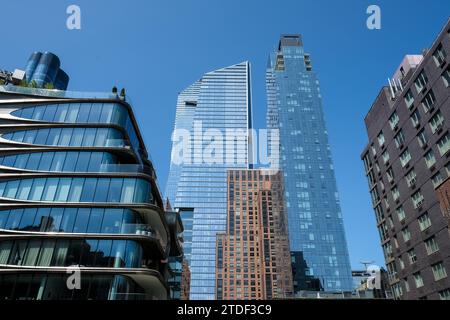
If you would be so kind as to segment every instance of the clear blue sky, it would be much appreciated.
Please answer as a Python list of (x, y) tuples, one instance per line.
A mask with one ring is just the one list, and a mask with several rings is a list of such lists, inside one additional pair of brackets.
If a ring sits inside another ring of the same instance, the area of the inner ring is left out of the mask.
[[(264, 77), (267, 55), (277, 43), (280, 33), (301, 33), (304, 37), (305, 49), (311, 53), (313, 66), (320, 78), (326, 118), (330, 137), (351, 259), (353, 268), (360, 268), (360, 260), (373, 260), (380, 264), (384, 263), (360, 155), (367, 141), (363, 119), (382, 86), (393, 73), (405, 54), (418, 53), (430, 45), (450, 15), (450, 0), (413, 1), (409, 0), (347, 0), (343, 1), (317, 0), (265, 1), (257, 0), (186, 0), (137, 1), (101, 0), (45, 0), (35, 1), (15, 0), (2, 2), (0, 11), (2, 16), (2, 49), (0, 53), (0, 68), (8, 69), (23, 68), (30, 54), (37, 50), (54, 52), (62, 59), (62, 66), (71, 77), (69, 89), (79, 91), (109, 91), (113, 85), (126, 88), (130, 96), (144, 136), (158, 173), (160, 187), (164, 187), (169, 167), (171, 131), (173, 127), (177, 93), (200, 77), (205, 72), (246, 60), (252, 63), (253, 106), (256, 128), (264, 127), (266, 106)], [(70, 32), (66, 27), (66, 7), (71, 4), (80, 5), (82, 14), (82, 30)], [(382, 12), (382, 30), (372, 32), (366, 28), (366, 8), (371, 4), (380, 5)]]

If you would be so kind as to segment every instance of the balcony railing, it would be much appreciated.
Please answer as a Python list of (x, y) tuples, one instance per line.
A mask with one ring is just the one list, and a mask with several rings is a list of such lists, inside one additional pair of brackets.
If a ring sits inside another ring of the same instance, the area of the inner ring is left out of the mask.
[(163, 239), (161, 235), (157, 230), (153, 229), (150, 225), (146, 224), (123, 224), (120, 231), (121, 234), (133, 234), (145, 236), (150, 237), (152, 237), (158, 240), (162, 247), (164, 248), (164, 243)]
[(0, 86), (0, 92), (11, 93), (15, 93), (29, 95), (34, 95), (48, 97), (66, 98), (89, 99), (103, 99), (120, 100), (119, 95), (111, 93), (105, 92), (87, 92), (67, 91), (51, 89), (46, 89), (25, 87), (10, 85), (6, 85), (4, 86)]

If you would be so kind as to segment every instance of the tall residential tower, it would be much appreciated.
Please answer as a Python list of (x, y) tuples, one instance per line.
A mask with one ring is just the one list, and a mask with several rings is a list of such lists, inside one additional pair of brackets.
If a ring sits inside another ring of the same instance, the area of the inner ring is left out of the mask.
[(255, 300), (280, 299), (292, 297), (293, 291), (292, 273), (284, 201), (283, 179), (280, 171), (260, 170), (228, 170), (228, 176), (227, 197), (228, 201), (227, 212), (227, 232), (218, 234), (217, 241), (216, 298), (222, 300)]
[(388, 272), (389, 280), (395, 298), (408, 300), (425, 299), (450, 300), (450, 244), (448, 199), (450, 163), (450, 19), (429, 50), (423, 55), (408, 55), (395, 72), (389, 85), (382, 88), (365, 118), (365, 122), (369, 141), (362, 154), (370, 192)]
[(266, 76), (267, 98), (268, 102), (267, 119), (268, 129), (279, 129), (280, 149), (280, 167), (284, 174), (286, 206), (287, 208), (290, 246), (293, 256), (304, 259), (307, 265), (306, 275), (296, 273), (297, 290), (310, 290), (309, 286), (303, 279), (309, 279), (313, 276), (320, 281), (324, 290), (329, 291), (352, 290), (351, 270), (345, 234), (326, 127), (324, 119), (321, 96), (318, 79), (312, 68), (309, 54), (305, 53), (300, 35), (282, 35), (275, 51), (270, 55)]

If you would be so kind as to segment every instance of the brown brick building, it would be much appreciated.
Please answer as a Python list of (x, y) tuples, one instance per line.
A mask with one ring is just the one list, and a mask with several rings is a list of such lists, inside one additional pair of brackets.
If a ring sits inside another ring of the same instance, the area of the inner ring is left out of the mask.
[(293, 292), (292, 272), (290, 258), (289, 245), (283, 196), (283, 183), (281, 174), (263, 170), (229, 170), (227, 180), (227, 233), (217, 235), (216, 250), (216, 299), (227, 300), (234, 299), (243, 300), (272, 299), (290, 297)]
[[(441, 210), (441, 205), (448, 209), (448, 198), (444, 197), (448, 189), (443, 183), (450, 174), (450, 20), (432, 45), (423, 55), (407, 56), (393, 76), (388, 86), (382, 88), (365, 119), (369, 142), (362, 154), (374, 209), (390, 282), (396, 299), (450, 299), (450, 241), (448, 220)], [(437, 197), (441, 194), (441, 204)]]

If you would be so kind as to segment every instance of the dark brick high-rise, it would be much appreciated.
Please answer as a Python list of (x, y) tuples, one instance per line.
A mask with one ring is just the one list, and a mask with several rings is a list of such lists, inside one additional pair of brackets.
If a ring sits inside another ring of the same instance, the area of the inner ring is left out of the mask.
[(432, 45), (422, 56), (407, 56), (390, 81), (390, 85), (382, 88), (365, 119), (369, 139), (369, 143), (362, 154), (376, 216), (390, 281), (396, 299), (450, 299), (450, 253), (450, 237), (447, 217), (442, 212), (437, 191), (450, 174), (450, 38), (450, 20)]

